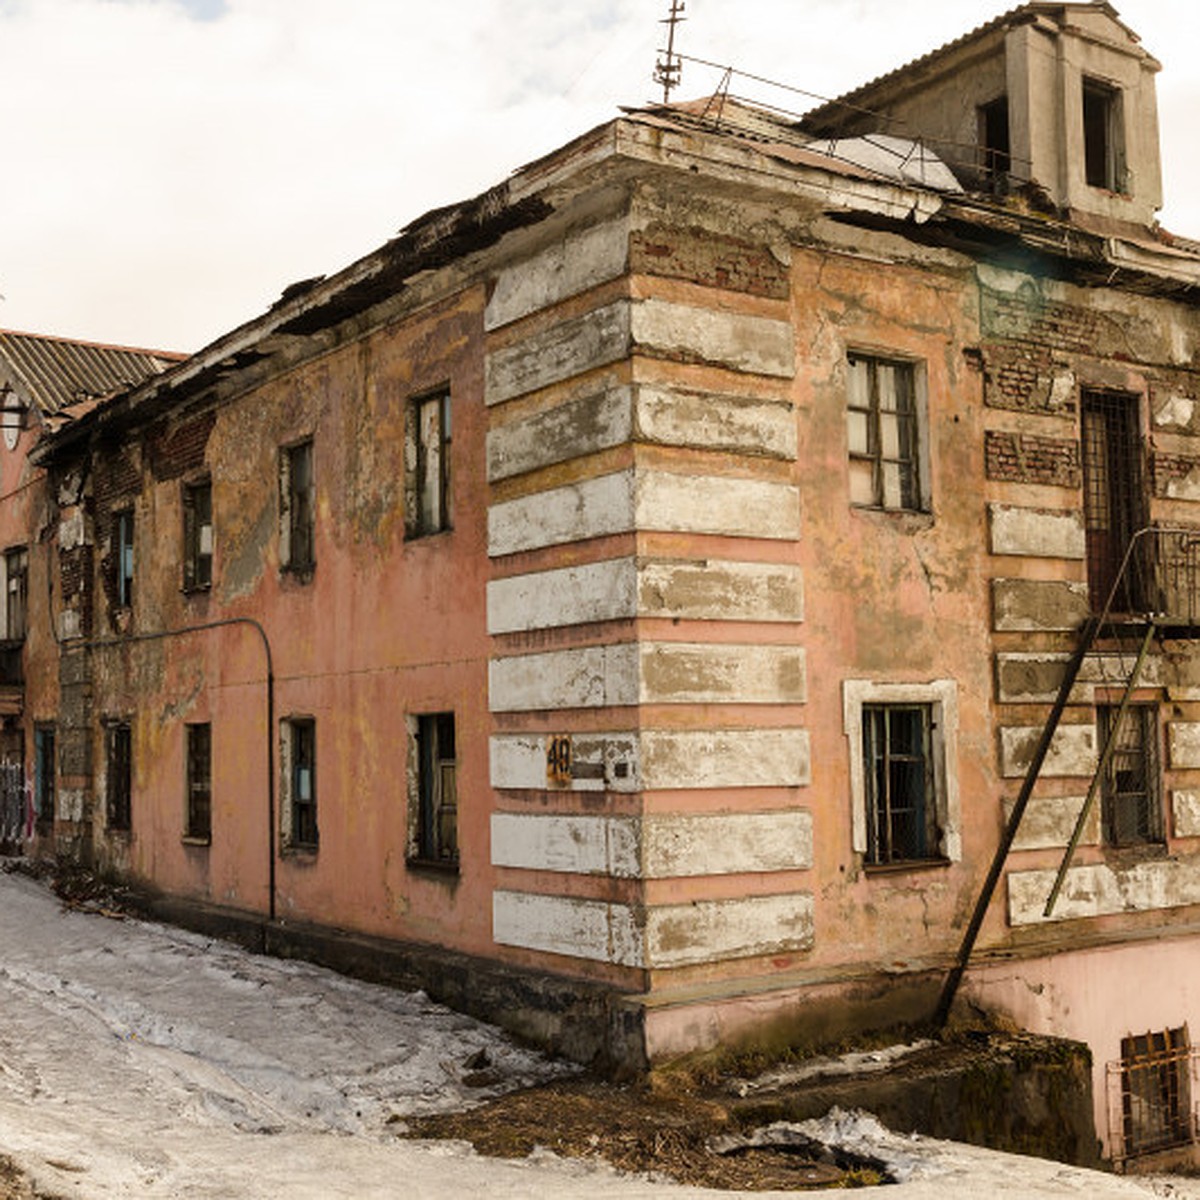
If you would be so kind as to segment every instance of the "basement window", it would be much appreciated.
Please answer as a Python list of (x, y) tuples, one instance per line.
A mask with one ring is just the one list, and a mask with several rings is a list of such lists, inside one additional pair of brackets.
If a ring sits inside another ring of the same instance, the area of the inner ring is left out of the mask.
[(188, 591), (206, 590), (211, 587), (213, 555), (212, 490), (210, 480), (185, 485), (183, 493), (184, 553), (184, 589)]
[(1118, 706), (1098, 706), (1099, 744), (1105, 746), (1116, 728), (1116, 743), (1101, 782), (1102, 812), (1104, 835), (1107, 844), (1117, 847), (1157, 844), (1164, 841), (1163, 817), (1159, 783), (1158, 738), (1158, 711), (1154, 704), (1134, 704), (1127, 708), (1117, 729)]
[(186, 725), (186, 838), (191, 841), (210, 842), (212, 829), (212, 786), (211, 725), (206, 722)]
[(410, 835), (409, 858), (413, 862), (457, 869), (459, 858), (457, 818), (457, 771), (455, 721), (453, 712), (420, 715), (409, 719), (410, 737), (409, 750)]
[(452, 449), (451, 398), (448, 391), (413, 401), (408, 410), (405, 455), (406, 477), (406, 534), (410, 539), (452, 529)]
[(28, 626), (28, 550), (22, 547), (7, 551), (4, 558), (5, 576), (5, 637), (11, 641), (22, 641), (26, 637)]
[(285, 570), (299, 574), (311, 573), (315, 565), (315, 494), (313, 441), (307, 440), (282, 450), (280, 458), (280, 561)]
[(1124, 1147), (1123, 1158), (1133, 1158), (1192, 1142), (1194, 1135), (1191, 1107), (1191, 1078), (1193, 1057), (1186, 1026), (1122, 1038), (1120, 1063), (1109, 1066), (1110, 1078), (1114, 1073), (1120, 1081), (1119, 1141), (1115, 1136), (1113, 1142)]
[(127, 721), (112, 721), (107, 724), (105, 732), (106, 750), (106, 775), (105, 786), (108, 829), (116, 831), (128, 831), (131, 827), (132, 748), (131, 727)]
[(281, 780), (284, 790), (283, 803), (281, 807), (282, 841), (285, 848), (315, 850), (318, 846), (317, 801), (315, 766), (316, 751), (315, 720), (307, 717), (294, 717), (283, 720), (281, 728)]
[(907, 511), (923, 511), (917, 393), (918, 381), (917, 364), (851, 353), (848, 357), (847, 429), (851, 503), (858, 507)]
[(1126, 192), (1126, 182), (1123, 107), (1120, 90), (1099, 80), (1084, 78), (1082, 88), (1085, 180), (1089, 186), (1119, 193)]

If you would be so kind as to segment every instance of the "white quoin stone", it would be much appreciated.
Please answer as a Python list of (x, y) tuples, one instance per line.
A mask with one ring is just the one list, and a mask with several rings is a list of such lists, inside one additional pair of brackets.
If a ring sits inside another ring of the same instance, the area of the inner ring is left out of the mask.
[(647, 965), (652, 968), (664, 968), (808, 950), (813, 946), (813, 900), (809, 893), (704, 901), (672, 906), (652, 907), (646, 913)]
[(641, 789), (639, 735), (632, 732), (609, 732), (605, 733), (576, 733), (571, 737), (571, 753), (575, 768), (569, 781), (549, 783), (547, 770), (548, 744), (547, 735), (535, 733), (494, 735), (490, 740), (490, 781), (493, 788), (513, 790), (547, 789), (574, 791), (592, 791), (635, 792)]
[(656, 814), (642, 818), (568, 814), (498, 813), (491, 820), (492, 866), (630, 878), (656, 879), (806, 870), (812, 867), (812, 818), (806, 810), (778, 812), (692, 815)]
[(638, 567), (632, 557), (528, 574), (489, 582), (487, 589), (488, 630), (491, 634), (548, 628), (633, 617), (637, 614)]
[(494, 788), (517, 790), (538, 789), (631, 792), (647, 790), (806, 786), (810, 780), (810, 751), (808, 731), (798, 728), (722, 730), (652, 730), (572, 735), (572, 756), (580, 770), (567, 784), (548, 784), (546, 734), (496, 734), (490, 741), (490, 781)]
[(697, 390), (641, 385), (635, 389), (636, 404), (634, 417), (638, 441), (792, 460), (797, 458), (797, 428), (794, 408), (790, 402), (766, 400)]
[[(1091, 777), (1099, 764), (1095, 727), (1091, 725), (1060, 725), (1053, 735), (1040, 775), (1044, 777)], [(1025, 775), (1042, 731), (1042, 726), (1001, 728), (1000, 733), (1001, 775), (1006, 778), (1019, 778)]]
[(746, 478), (688, 475), (632, 469), (544, 491), (491, 506), (488, 513), (489, 553), (492, 557), (630, 531), (634, 529), (792, 540), (800, 533), (799, 492), (794, 486)]
[(493, 893), (493, 939), (500, 944), (634, 967), (661, 968), (807, 950), (813, 944), (813, 901), (808, 893), (709, 901), (653, 907), (643, 910), (617, 903), (499, 890)]
[(492, 660), (489, 665), (489, 700), (492, 711), (502, 712), (651, 703), (804, 703), (806, 698), (805, 650), (793, 646), (650, 642), (602, 647), (575, 648)]
[(1190, 856), (1169, 859), (1147, 860), (1124, 867), (1096, 864), (1073, 867), (1068, 872), (1051, 917), (1047, 919), (1042, 914), (1057, 872), (1049, 870), (1010, 873), (1008, 877), (1008, 903), (1010, 924), (1021, 925), (1190, 906), (1200, 903), (1200, 859)]
[(717, 365), (740, 372), (789, 378), (795, 374), (794, 333), (787, 321), (653, 299), (633, 304), (631, 327), (634, 349), (671, 357)]
[[(1046, 797), (1032, 796), (1029, 800), (1013, 845), (1014, 850), (1061, 848), (1068, 845), (1086, 797), (1079, 795), (1067, 797)], [(1095, 799), (1081, 835), (1082, 844), (1093, 845), (1100, 841), (1100, 803)], [(1006, 821), (1011, 810), (1011, 802), (1005, 805)]]
[(1173, 721), (1168, 724), (1168, 742), (1170, 766), (1174, 769), (1200, 769), (1200, 723)]
[(990, 510), (991, 554), (1082, 560), (1085, 556), (1086, 548), (1082, 513), (1014, 507), (991, 503)]
[(619, 386), (573, 399), (542, 412), (493, 427), (487, 435), (488, 479), (493, 482), (621, 445), (631, 441), (633, 434), (632, 388)]
[(1172, 793), (1173, 835), (1178, 838), (1191, 837), (1200, 837), (1200, 792), (1189, 790), (1176, 790)]
[(624, 274), (628, 260), (628, 220), (619, 218), (570, 232), (540, 252), (512, 264), (498, 273), (484, 316), (484, 329), (493, 330)]
[(495, 712), (506, 712), (637, 705), (639, 701), (639, 647), (633, 643), (570, 649), (490, 660), (489, 665), (489, 709)]

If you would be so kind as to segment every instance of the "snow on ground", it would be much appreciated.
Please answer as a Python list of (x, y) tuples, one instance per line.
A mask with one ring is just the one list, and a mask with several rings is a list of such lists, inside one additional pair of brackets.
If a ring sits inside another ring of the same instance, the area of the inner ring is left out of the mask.
[[(433, 1004), (427, 998), (353, 981), (308, 964), (267, 959), (209, 939), (151, 924), (65, 911), (43, 886), (21, 876), (0, 875), (0, 1152), (10, 1154), (40, 1187), (65, 1197), (288, 1200), (448, 1197), (485, 1189), (490, 1197), (711, 1197), (719, 1194), (617, 1175), (603, 1167), (539, 1155), (518, 1164), (482, 1159), (456, 1143), (416, 1143), (395, 1137), (404, 1116), (464, 1106), (501, 1090), (553, 1077), (565, 1068), (510, 1043), (498, 1031)], [(815, 1130), (892, 1162), (905, 1184), (865, 1192), (882, 1200), (968, 1200), (972, 1197), (1171, 1197), (1200, 1200), (1196, 1183), (1146, 1185), (1032, 1160), (891, 1134), (866, 1117), (833, 1114)], [(482, 1053), (500, 1079), (492, 1088), (471, 1087)]]

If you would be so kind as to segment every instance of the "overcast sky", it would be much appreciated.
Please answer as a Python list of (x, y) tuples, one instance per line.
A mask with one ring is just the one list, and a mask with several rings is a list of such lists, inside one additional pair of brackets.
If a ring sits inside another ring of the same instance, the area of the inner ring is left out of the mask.
[[(345, 267), (427, 209), (471, 196), (584, 130), (658, 94), (650, 78), (669, 0), (0, 0), (0, 327), (191, 351), (264, 310), (290, 282)], [(838, 95), (959, 35), (1013, 6), (1006, 0), (689, 0), (676, 48), (823, 96)], [(1116, 8), (1164, 65), (1159, 80), (1167, 227), (1200, 238), (1200, 164), (1194, 127), (1200, 119), (1200, 6), (1197, 0), (1116, 0)], [(679, 99), (713, 91), (720, 73), (686, 63)], [(737, 83), (735, 91), (798, 110), (807, 106), (803, 97)]]

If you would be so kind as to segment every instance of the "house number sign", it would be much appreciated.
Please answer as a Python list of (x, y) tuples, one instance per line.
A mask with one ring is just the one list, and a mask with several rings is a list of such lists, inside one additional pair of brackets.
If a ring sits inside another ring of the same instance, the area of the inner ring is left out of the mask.
[(547, 779), (552, 784), (569, 784), (572, 779), (572, 746), (571, 735), (561, 734), (548, 737), (546, 758), (547, 768)]

